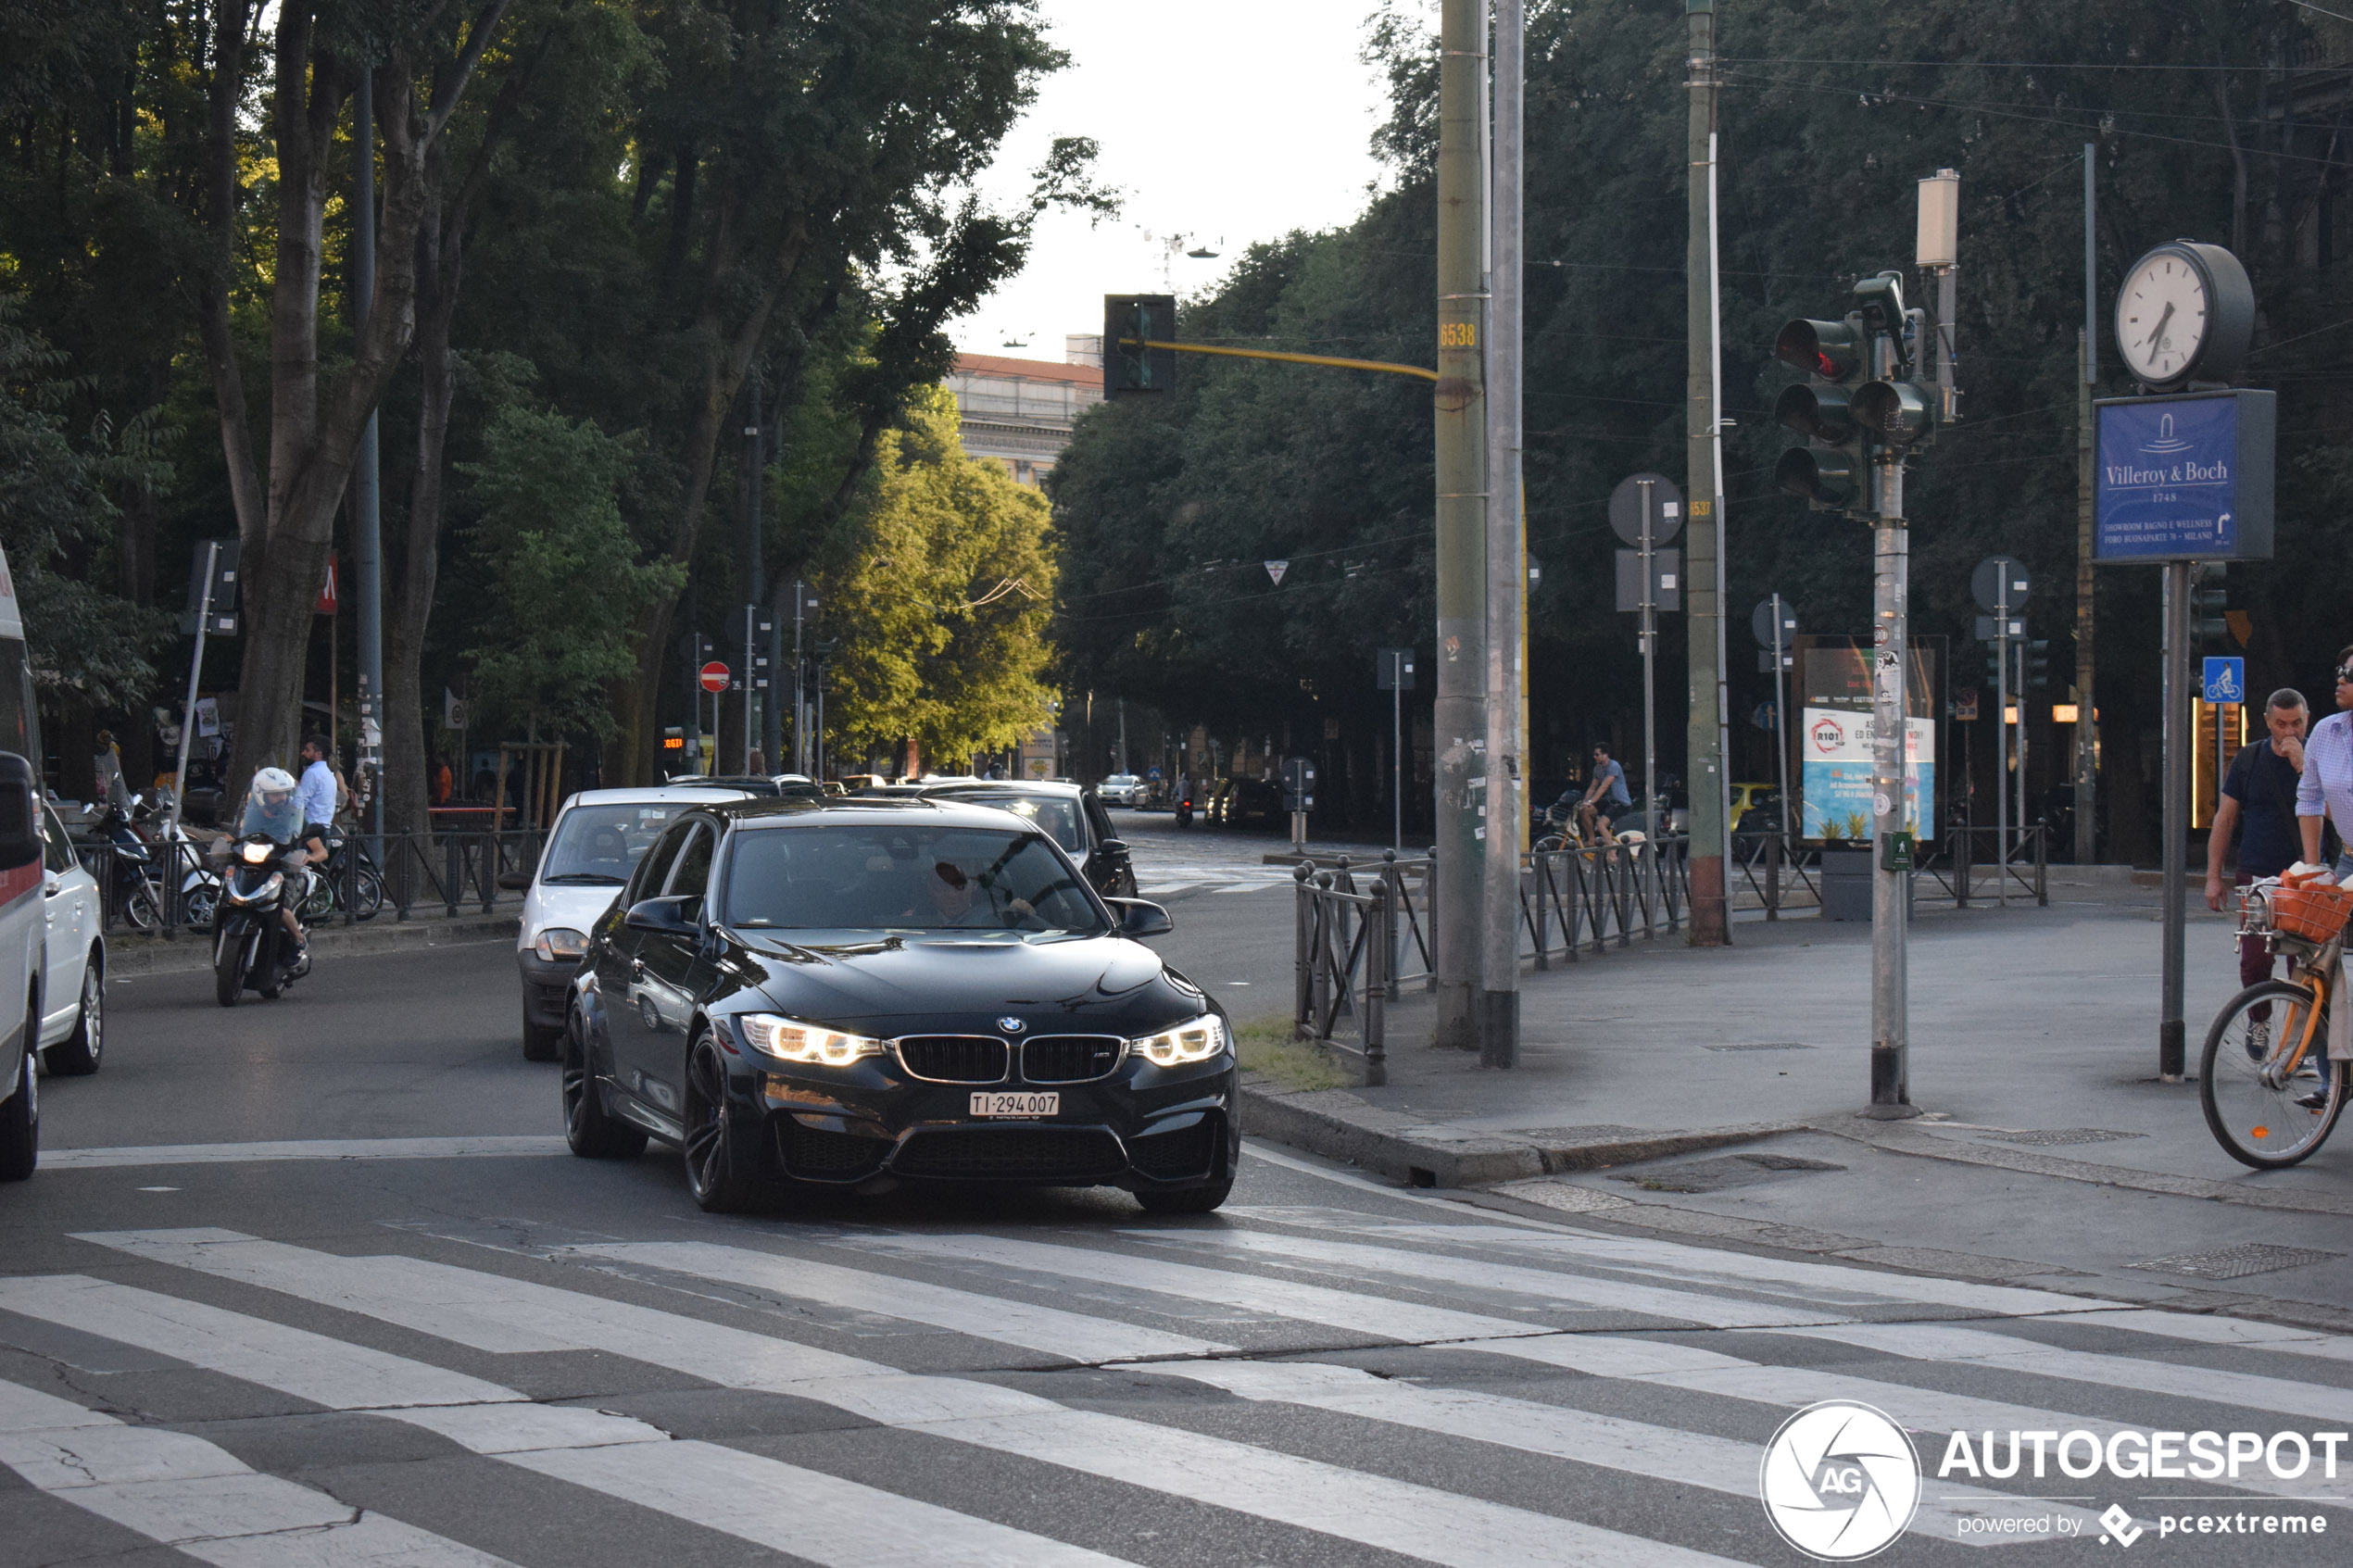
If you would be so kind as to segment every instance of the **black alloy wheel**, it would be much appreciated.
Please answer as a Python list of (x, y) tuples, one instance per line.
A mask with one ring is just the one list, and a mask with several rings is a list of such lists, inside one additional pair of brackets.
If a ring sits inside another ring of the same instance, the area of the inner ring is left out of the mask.
[(64, 1041), (50, 1048), (46, 1055), (46, 1066), (51, 1073), (66, 1076), (94, 1074), (100, 1067), (103, 1046), (104, 979), (98, 949), (94, 946), (85, 962), (85, 971), (74, 1032)]
[(643, 1151), (648, 1137), (644, 1130), (611, 1117), (603, 1104), (588, 1058), (585, 1022), (576, 1004), (570, 1010), (562, 1036), (561, 1105), (568, 1146), (575, 1156), (587, 1159), (622, 1160), (634, 1158)]
[(746, 1160), (726, 1097), (726, 1071), (717, 1046), (707, 1031), (698, 1034), (689, 1049), (682, 1108), (686, 1135), (682, 1151), (690, 1190), (699, 1208), (711, 1213), (742, 1213), (763, 1206), (773, 1196), (772, 1186), (759, 1169), (757, 1153)]
[(37, 1039), (38, 1015), (37, 1008), (26, 1022), (28, 1048), (23, 1052), (16, 1091), (6, 1102), (0, 1102), (0, 1182), (28, 1179), (37, 1165), (38, 1148), (37, 1052), (31, 1048), (31, 1042)]

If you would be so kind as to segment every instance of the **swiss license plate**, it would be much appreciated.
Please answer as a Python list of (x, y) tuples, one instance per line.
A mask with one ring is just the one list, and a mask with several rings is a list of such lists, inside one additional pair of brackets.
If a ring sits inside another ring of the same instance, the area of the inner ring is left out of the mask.
[(970, 1115), (987, 1118), (1031, 1118), (1051, 1117), (1059, 1113), (1059, 1093), (975, 1092), (970, 1096)]

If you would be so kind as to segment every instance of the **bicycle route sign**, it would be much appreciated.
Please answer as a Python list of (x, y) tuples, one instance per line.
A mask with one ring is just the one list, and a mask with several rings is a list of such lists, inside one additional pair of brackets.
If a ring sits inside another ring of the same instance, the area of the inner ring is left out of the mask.
[(2210, 657), (2204, 658), (2202, 699), (2208, 704), (2239, 704), (2246, 701), (2245, 661), (2242, 657)]

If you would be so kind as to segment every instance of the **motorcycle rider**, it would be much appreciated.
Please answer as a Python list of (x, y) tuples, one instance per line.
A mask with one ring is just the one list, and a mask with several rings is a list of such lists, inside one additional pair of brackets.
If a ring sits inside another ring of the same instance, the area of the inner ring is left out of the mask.
[[(305, 821), (296, 798), (297, 782), (283, 769), (269, 767), (257, 771), (250, 785), (239, 828), (240, 836), (261, 834), (288, 848), (288, 859), (302, 856), (303, 879), (290, 882), (280, 901), (280, 916), (294, 944), (296, 968), (307, 959), (307, 936), (296, 914), (308, 886), (308, 866), (323, 862), (328, 857), (322, 824)], [(231, 840), (224, 836), (214, 845), (211, 859), (225, 861), (231, 851)]]

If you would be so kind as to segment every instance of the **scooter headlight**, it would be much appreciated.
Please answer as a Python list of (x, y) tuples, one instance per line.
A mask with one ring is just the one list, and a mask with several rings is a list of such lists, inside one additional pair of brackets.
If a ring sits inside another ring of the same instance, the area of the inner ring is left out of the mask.
[(271, 858), (271, 847), (265, 843), (254, 842), (241, 846), (238, 852), (244, 862), (249, 865), (261, 865)]

